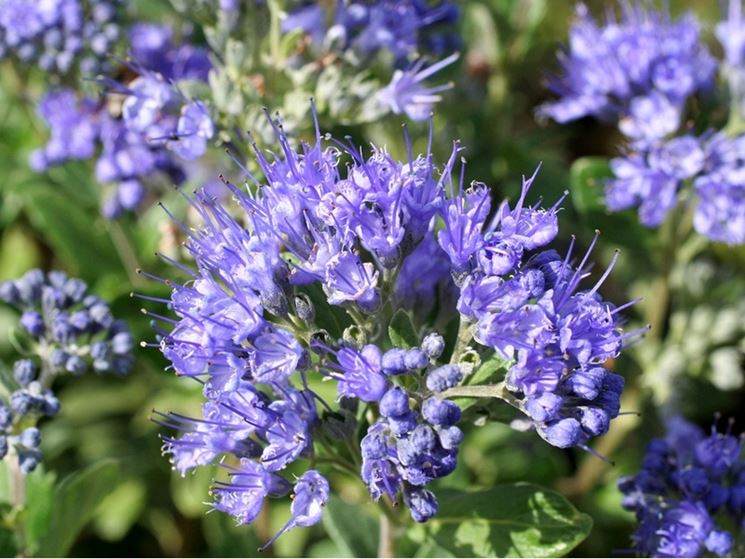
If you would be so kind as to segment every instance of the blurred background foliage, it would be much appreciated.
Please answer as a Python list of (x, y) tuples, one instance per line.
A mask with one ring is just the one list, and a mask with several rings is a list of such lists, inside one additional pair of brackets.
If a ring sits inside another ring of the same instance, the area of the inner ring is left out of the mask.
[[(671, 262), (659, 236), (639, 225), (634, 214), (607, 214), (599, 200), (599, 182), (620, 142), (614, 129), (588, 119), (563, 126), (536, 122), (533, 110), (548, 97), (544, 78), (556, 65), (557, 47), (566, 39), (574, 2), (539, 0), (471, 0), (462, 3), (461, 31), (464, 39), (461, 61), (445, 72), (455, 85), (438, 107), (435, 119), (435, 152), (442, 156), (456, 137), (466, 146), (467, 180), (480, 179), (493, 187), (497, 199), (517, 193), (521, 177), (543, 164), (532, 195), (553, 201), (567, 188), (571, 193), (561, 217), (563, 243), (573, 235), (586, 247), (595, 229), (601, 230), (598, 269), (604, 269), (616, 247), (624, 252), (615, 273), (603, 288), (606, 299), (620, 303), (641, 295), (646, 299), (629, 313), (632, 326), (654, 321), (652, 333), (616, 364), (629, 386), (622, 409), (641, 413), (621, 417), (595, 446), (617, 463), (612, 467), (582, 451), (553, 449), (531, 433), (517, 433), (501, 422), (469, 428), (458, 470), (434, 488), (487, 488), (503, 482), (527, 481), (558, 489), (595, 520), (590, 537), (572, 552), (578, 556), (597, 556), (628, 548), (633, 516), (621, 510), (616, 478), (637, 469), (647, 440), (662, 433), (658, 410), (674, 402), (691, 420), (707, 426), (716, 411), (737, 418), (737, 428), (744, 429), (743, 342), (745, 307), (745, 252), (742, 248), (674, 246), (679, 257)], [(234, 527), (228, 515), (205, 514), (210, 473), (204, 468), (197, 475), (180, 478), (160, 454), (159, 427), (150, 420), (151, 409), (192, 412), (199, 407), (198, 384), (175, 378), (156, 349), (141, 349), (133, 373), (124, 380), (89, 376), (61, 385), (62, 414), (44, 427), (45, 467), (30, 475), (31, 483), (43, 488), (52, 475), (59, 479), (107, 458), (118, 463), (118, 474), (104, 478), (114, 486), (69, 552), (76, 556), (254, 556), (258, 545), (282, 525), (290, 503), (272, 502), (255, 526)], [(136, 274), (138, 267), (165, 278), (173, 274), (154, 252), (178, 253), (179, 233), (158, 206), (110, 222), (99, 216), (99, 188), (87, 163), (70, 163), (38, 175), (27, 166), (28, 153), (46, 140), (32, 104), (41, 96), (44, 76), (33, 74), (23, 81), (6, 65), (0, 65), (0, 279), (15, 278), (32, 267), (59, 268), (86, 280), (94, 292), (111, 302), (113, 314), (126, 319), (138, 340), (153, 340), (152, 331), (131, 291), (164, 297), (167, 288)], [(358, 483), (335, 479), (339, 491), (322, 526), (289, 532), (267, 554), (318, 557), (375, 553), (375, 517), (366, 515), (369, 498)], [(341, 127), (333, 131), (385, 145), (394, 153), (405, 153), (399, 118), (389, 118), (369, 125)], [(177, 14), (166, 0), (137, 0), (134, 9), (142, 18), (165, 22)], [(8, 363), (14, 351), (9, 333), (17, 319), (8, 308), (0, 307), (0, 356)], [(671, 2), (675, 14), (691, 3), (703, 21), (717, 21), (717, 2)], [(408, 540), (400, 547), (400, 554), (447, 553), (433, 542), (427, 550)], [(212, 167), (238, 180), (241, 173), (227, 156), (217, 156)], [(179, 217), (189, 208), (175, 191), (166, 194), (164, 203)], [(663, 289), (676, 296), (670, 312), (657, 316)], [(416, 145), (426, 141), (427, 124), (410, 126)], [(666, 269), (671, 280), (661, 288), (657, 271)], [(588, 2), (595, 13), (603, 14), (604, 2)], [(175, 6), (189, 13), (189, 2), (178, 1)], [(198, 186), (194, 181), (183, 186), (188, 192)]]

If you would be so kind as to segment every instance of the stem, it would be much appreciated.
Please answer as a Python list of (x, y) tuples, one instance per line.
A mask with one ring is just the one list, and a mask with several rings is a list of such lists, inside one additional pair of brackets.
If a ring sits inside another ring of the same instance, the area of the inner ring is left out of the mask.
[(473, 337), (472, 325), (470, 321), (462, 317), (461, 317), (455, 346), (451, 355), (450, 364), (457, 364)]
[(269, 32), (270, 44), (270, 55), (272, 60), (275, 64), (279, 64), (280, 42), (280, 8), (276, 0), (271, 0), (268, 2), (270, 13), (270, 28)]
[(26, 495), (25, 486), (25, 476), (22, 471), (21, 473), (18, 455), (14, 454), (9, 461), (9, 466), (11, 470), (12, 478), (12, 500), (13, 508), (20, 509), (24, 507)]
[(131, 284), (135, 285), (141, 285), (143, 281), (141, 277), (135, 272), (140, 266), (136, 253), (132, 247), (128, 238), (121, 226), (116, 220), (107, 220), (107, 229), (109, 234)]
[(393, 531), (393, 525), (392, 520), (385, 504), (381, 502), (382, 513), (379, 519), (379, 533), (378, 558), (391, 558), (395, 557), (395, 539)]
[[(272, 533), (270, 521), (270, 504), (267, 499), (256, 520), (255, 525), (256, 532), (259, 540), (263, 545), (270, 540), (273, 534)], [(264, 556), (270, 557), (274, 557), (273, 546), (270, 546), (264, 549)]]
[(19, 556), (25, 556), (27, 543), (24, 524), (20, 515), (21, 511), (25, 508), (26, 492), (26, 478), (24, 474), (20, 469), (19, 459), (17, 454), (14, 451), (12, 456), (8, 456), (8, 465), (11, 474), (12, 510), (12, 528), (17, 537), (18, 541)]
[(729, 118), (724, 129), (727, 135), (731, 137), (739, 135), (743, 130), (745, 122), (741, 113), (741, 104), (743, 100), (742, 83), (745, 79), (740, 70), (726, 66), (726, 75), (730, 91), (730, 99)]

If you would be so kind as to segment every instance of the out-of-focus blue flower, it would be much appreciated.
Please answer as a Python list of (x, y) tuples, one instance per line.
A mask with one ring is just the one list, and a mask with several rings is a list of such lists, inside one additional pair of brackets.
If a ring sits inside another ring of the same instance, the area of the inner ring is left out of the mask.
[(0, 4), (0, 59), (8, 57), (14, 58), (25, 64), (37, 64), (42, 71), (67, 75), (76, 67), (85, 75), (94, 75), (107, 67), (107, 57), (120, 37), (120, 29), (117, 20), (123, 3), (119, 0), (50, 0), (43, 2), (32, 0), (6, 0)]
[(583, 4), (577, 6), (577, 21), (571, 26), (568, 49), (560, 55), (561, 73), (550, 81), (550, 87), (561, 99), (544, 104), (538, 114), (562, 123), (588, 116), (612, 121), (623, 117), (622, 131), (638, 141), (654, 140), (675, 131), (681, 123), (681, 109), (687, 98), (694, 93), (709, 89), (713, 85), (716, 63), (700, 40), (698, 24), (691, 14), (674, 21), (667, 13), (654, 11), (644, 3), (629, 0), (622, 3), (620, 20), (610, 17), (605, 25), (598, 25)]
[(155, 174), (166, 176), (170, 183), (181, 184), (186, 176), (182, 160), (191, 161), (202, 156), (215, 132), (214, 124), (205, 105), (199, 101), (184, 99), (175, 84), (180, 80), (205, 80), (212, 65), (205, 51), (187, 44), (176, 47), (171, 42), (170, 28), (153, 24), (136, 24), (131, 30), (133, 69), (140, 75), (126, 85), (117, 84), (113, 95), (125, 95), (121, 108), (121, 118), (111, 115), (107, 104), (79, 96), (71, 90), (65, 89), (48, 93), (39, 105), (39, 112), (50, 128), (51, 138), (45, 147), (32, 153), (30, 160), (32, 168), (40, 171), (71, 159), (90, 159), (98, 155), (96, 163), (96, 178), (103, 183), (112, 184), (112, 191), (102, 204), (102, 214), (111, 220), (126, 211), (135, 210), (146, 198), (146, 185)]
[(658, 227), (672, 209), (686, 198), (691, 197), (694, 208), (693, 220), (696, 231), (714, 241), (735, 245), (745, 243), (745, 140), (743, 136), (731, 139), (720, 133), (708, 133), (699, 138), (688, 135), (678, 137), (656, 144), (649, 149), (611, 160), (611, 169), (616, 177), (607, 182), (605, 199), (608, 209), (614, 212), (638, 206), (640, 222), (647, 227)]
[(742, 0), (729, 0), (728, 4), (727, 17), (716, 25), (715, 35), (723, 47), (725, 55), (725, 60), (731, 71), (743, 66), (745, 59), (745, 21), (742, 14)]
[(394, 114), (404, 113), (412, 120), (421, 121), (429, 118), (436, 103), (441, 100), (440, 93), (451, 88), (453, 84), (447, 84), (436, 86), (426, 86), (422, 82), (442, 69), (456, 61), (459, 55), (455, 54), (425, 68), (423, 59), (416, 63), (410, 70), (396, 70), (390, 83), (378, 93), (379, 100), (391, 109)]
[(363, 56), (371, 56), (382, 50), (390, 52), (396, 59), (404, 61), (416, 53), (420, 47), (432, 47), (434, 54), (441, 54), (444, 50), (443, 45), (452, 45), (455, 41), (439, 28), (458, 19), (459, 11), (456, 5), (445, 1), (432, 3), (420, 0), (407, 0), (403, 1), (379, 0), (369, 2), (338, 0), (333, 6), (333, 24), (330, 28), (326, 25), (328, 14), (322, 3), (305, 3), (289, 13), (282, 23), (282, 31), (289, 32), (301, 29), (316, 43), (320, 45), (328, 34), (341, 37), (343, 46)]
[(745, 462), (741, 454), (741, 442), (728, 431), (722, 435), (714, 429), (708, 437), (699, 429), (676, 417), (670, 425), (667, 439), (655, 439), (649, 445), (639, 473), (619, 480), (619, 488), (624, 495), (623, 507), (635, 512), (639, 524), (632, 537), (637, 551), (642, 555), (657, 557), (696, 557), (708, 552), (718, 557), (728, 557), (734, 544), (733, 535), (721, 527), (722, 516), (730, 517), (737, 526), (741, 521), (742, 510), (737, 496), (741, 491)]
[(56, 416), (61, 405), (50, 388), (58, 375), (69, 373), (76, 376), (91, 371), (124, 375), (131, 369), (134, 359), (132, 353), (134, 343), (131, 333), (122, 321), (115, 320), (106, 304), (96, 296), (88, 294), (86, 284), (81, 280), (69, 277), (62, 272), (54, 271), (45, 274), (39, 270), (31, 270), (20, 278), (0, 283), (0, 300), (23, 312), (19, 323), (29, 339), (29, 357), (16, 361), (13, 368), (14, 386), (5, 386), (7, 396), (0, 399), (0, 436), (5, 444), (5, 453), (11, 448), (22, 472), (28, 473), (38, 465), (42, 456), (39, 450), (40, 434), (36, 427), (28, 427), (40, 418)]
[(89, 159), (94, 156), (99, 130), (97, 115), (98, 108), (93, 101), (86, 99), (80, 100), (73, 90), (63, 89), (46, 95), (38, 106), (39, 115), (43, 118), (50, 130), (50, 139), (45, 147), (32, 153), (30, 160), (32, 168), (37, 171), (42, 171), (51, 166), (70, 160), (80, 160)]

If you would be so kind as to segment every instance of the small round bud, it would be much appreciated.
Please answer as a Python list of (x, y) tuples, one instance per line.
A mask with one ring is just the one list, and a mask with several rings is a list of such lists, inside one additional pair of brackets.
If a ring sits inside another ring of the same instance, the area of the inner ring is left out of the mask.
[(44, 332), (44, 321), (42, 315), (36, 311), (28, 310), (22, 314), (20, 321), (21, 326), (30, 334), (33, 336), (41, 336)]
[(455, 403), (449, 400), (441, 400), (435, 397), (431, 397), (423, 402), (422, 409), (422, 414), (426, 421), (432, 425), (443, 426), (449, 426), (459, 422), (461, 415), (461, 410)]
[(404, 500), (410, 511), (411, 516), (414, 521), (421, 523), (425, 522), (437, 514), (439, 509), (438, 503), (434, 494), (429, 490), (417, 487), (418, 488), (407, 488), (404, 492)]
[(80, 332), (84, 332), (90, 327), (91, 321), (89, 314), (85, 311), (77, 311), (72, 314), (69, 319), (69, 324), (74, 328)]
[(427, 375), (426, 382), (427, 388), (433, 392), (442, 392), (457, 385), (462, 380), (463, 376), (460, 368), (456, 365), (447, 364), (433, 370)]
[(524, 407), (525, 413), (533, 420), (539, 422), (545, 422), (556, 418), (563, 402), (562, 397), (550, 392), (545, 392), (539, 395), (528, 397), (525, 402)]
[(426, 367), (429, 362), (428, 356), (419, 348), (413, 348), (405, 351), (404, 361), (407, 369), (412, 370), (422, 369), (422, 368)]
[(14, 378), (20, 386), (26, 386), (35, 379), (37, 372), (36, 364), (30, 359), (22, 359), (14, 362), (13, 372)]
[(447, 450), (456, 449), (464, 437), (463, 432), (455, 425), (447, 427), (441, 428), (438, 430), (441, 446)]
[(57, 348), (52, 351), (50, 358), (50, 362), (52, 366), (56, 369), (60, 369), (64, 368), (70, 356), (67, 352), (60, 348)]
[(396, 417), (401, 416), (409, 412), (409, 399), (406, 391), (401, 388), (396, 386), (387, 391), (380, 401), (379, 408), (381, 415), (385, 417)]
[(18, 455), (19, 467), (24, 474), (28, 474), (36, 469), (41, 460), (42, 456), (41, 452), (35, 449), (24, 452), (20, 452)]
[(129, 354), (132, 350), (134, 345), (134, 341), (130, 332), (128, 331), (116, 333), (111, 340), (111, 346), (114, 353), (118, 355), (124, 355)]
[(38, 448), (41, 442), (41, 435), (39, 429), (35, 427), (29, 427), (22, 432), (19, 436), (18, 440), (19, 444), (26, 448), (31, 449)]
[(436, 436), (434, 430), (429, 425), (423, 424), (419, 424), (410, 435), (409, 439), (416, 450), (421, 453), (426, 453), (431, 451), (436, 445)]
[(11, 426), (13, 421), (13, 415), (11, 410), (8, 406), (1, 402), (0, 403), (0, 430), (4, 431), (8, 430)]
[(583, 433), (579, 422), (574, 418), (565, 418), (546, 424), (542, 424), (537, 427), (538, 434), (551, 445), (561, 448), (566, 448), (574, 446), (581, 443), (586, 438)]
[(417, 425), (416, 416), (413, 412), (409, 412), (402, 415), (388, 418), (388, 424), (392, 433), (396, 436), (399, 437), (406, 435), (414, 430)]
[(382, 356), (382, 360), (381, 364), (383, 373), (387, 375), (397, 375), (405, 373), (407, 369), (405, 361), (406, 350), (399, 348), (394, 348), (385, 352)]
[(443, 337), (439, 333), (433, 332), (424, 337), (421, 346), (421, 348), (430, 359), (438, 359), (442, 354), (445, 347), (445, 342)]
[(306, 294), (300, 293), (295, 296), (294, 303), (297, 316), (306, 323), (312, 323), (315, 319), (315, 308), (311, 300)]
[(86, 372), (87, 368), (85, 361), (81, 357), (77, 355), (72, 355), (66, 362), (65, 369), (72, 374), (78, 376), (83, 374)]

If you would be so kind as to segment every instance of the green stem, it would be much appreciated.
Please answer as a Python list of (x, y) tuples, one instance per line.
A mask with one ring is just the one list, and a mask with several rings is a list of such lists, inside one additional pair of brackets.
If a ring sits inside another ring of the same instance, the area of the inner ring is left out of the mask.
[(451, 355), (450, 363), (454, 364), (458, 363), (462, 355), (471, 341), (473, 337), (472, 323), (465, 318), (461, 317), (455, 346)]
[(440, 398), (452, 398), (456, 397), (475, 398), (496, 398), (502, 400), (516, 408), (520, 409), (520, 402), (508, 391), (504, 382), (493, 385), (456, 386), (438, 394)]
[(270, 13), (270, 28), (269, 32), (270, 44), (270, 55), (273, 62), (277, 65), (279, 65), (280, 43), (280, 6), (276, 0), (271, 0), (268, 2)]
[(131, 284), (136, 286), (142, 285), (143, 281), (142, 277), (136, 272), (140, 267), (136, 253), (131, 244), (126, 234), (117, 220), (107, 220), (107, 229), (110, 237)]
[(390, 558), (395, 557), (395, 548), (394, 519), (392, 513), (385, 502), (380, 501), (380, 508), (382, 513), (379, 518), (379, 531), (378, 554), (378, 558)]

